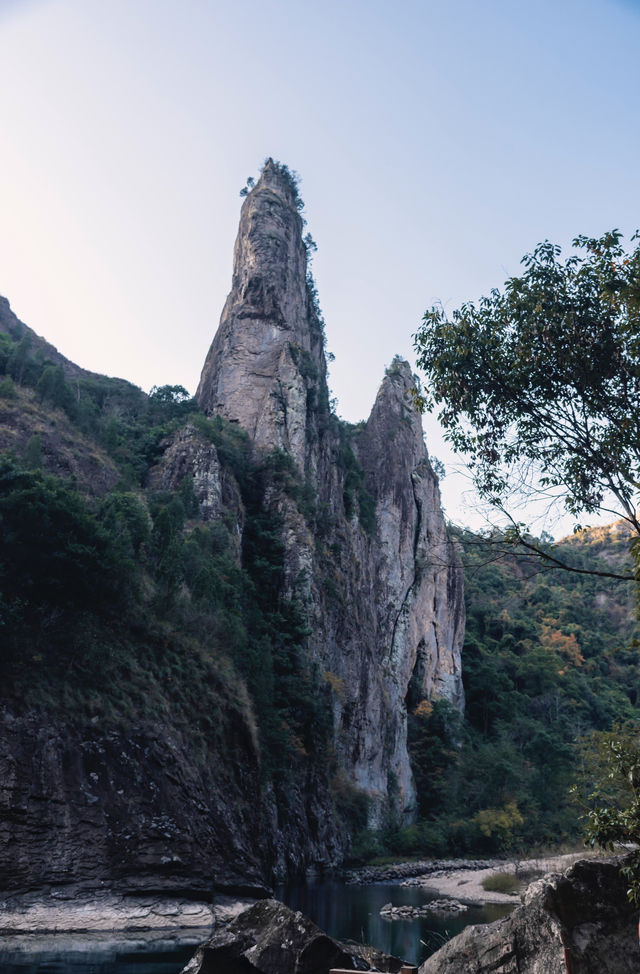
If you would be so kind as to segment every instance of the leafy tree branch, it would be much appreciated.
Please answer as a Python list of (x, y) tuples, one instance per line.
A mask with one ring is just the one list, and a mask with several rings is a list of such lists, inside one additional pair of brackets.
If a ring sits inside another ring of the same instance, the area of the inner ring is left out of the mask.
[(530, 497), (553, 491), (562, 496), (567, 510), (574, 515), (610, 510), (627, 521), (640, 537), (638, 506), (640, 477), (640, 245), (626, 253), (617, 229), (599, 238), (577, 237), (573, 244), (578, 252), (562, 261), (560, 248), (546, 241), (523, 259), (524, 273), (507, 281), (503, 292), (496, 291), (447, 315), (440, 305), (427, 310), (415, 338), (418, 365), (427, 374), (426, 390), (416, 395), (422, 408), (440, 407), (439, 418), (453, 447), (466, 454), (480, 497), (505, 510), (516, 493)]

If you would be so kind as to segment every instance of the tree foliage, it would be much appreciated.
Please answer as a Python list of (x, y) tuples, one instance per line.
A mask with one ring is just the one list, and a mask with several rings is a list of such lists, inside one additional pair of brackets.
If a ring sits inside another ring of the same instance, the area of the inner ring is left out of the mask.
[[(84, 495), (74, 484), (42, 472), (42, 439), (34, 433), (21, 459), (0, 457), (0, 685), (3, 697), (17, 704), (62, 712), (69, 720), (108, 712), (114, 721), (161, 719), (183, 725), (200, 747), (216, 749), (222, 723), (235, 707), (243, 711), (260, 747), (262, 775), (272, 783), (281, 812), (286, 818), (296, 782), (310, 762), (328, 783), (331, 722), (329, 689), (303, 650), (309, 631), (305, 609), (294, 595), (283, 596), (284, 555), (281, 516), (268, 500), (275, 488), (287, 490), (301, 505), (306, 495), (288, 455), (278, 453), (253, 461), (247, 433), (220, 417), (204, 418), (181, 386), (163, 386), (147, 398), (134, 387), (100, 378), (81, 381), (76, 397), (65, 397), (71, 415), (82, 429), (86, 423), (117, 460), (124, 475), (114, 489), (101, 499)], [(212, 523), (201, 523), (192, 477), (186, 476), (175, 490), (154, 491), (141, 485), (164, 437), (186, 421), (215, 446), (224, 481), (237, 497), (242, 525), (242, 551), (237, 547), (237, 526), (232, 509)], [(68, 388), (60, 371), (25, 358), (24, 371), (38, 396), (37, 384), (54, 407), (48, 390)], [(90, 413), (77, 414), (77, 404), (91, 404)], [(8, 360), (18, 346), (8, 342)]]
[(626, 253), (618, 230), (597, 238), (578, 237), (573, 243), (578, 252), (562, 261), (560, 248), (545, 241), (523, 259), (524, 273), (507, 281), (505, 287), (448, 315), (441, 306), (427, 311), (415, 338), (418, 364), (427, 375), (426, 391), (420, 396), (423, 407), (440, 406), (439, 417), (453, 446), (467, 455), (479, 493), (494, 504), (503, 505), (514, 489), (535, 490), (562, 500), (573, 515), (612, 508), (640, 533), (636, 508), (640, 469), (640, 245)]
[(617, 728), (612, 732), (593, 735), (585, 751), (586, 761), (581, 783), (583, 788), (589, 782), (585, 801), (587, 808), (585, 815), (587, 844), (613, 850), (617, 844), (630, 844), (635, 847), (620, 869), (628, 882), (627, 895), (632, 904), (640, 905), (640, 798), (640, 726), (636, 724), (625, 728)]
[[(637, 509), (640, 481), (640, 244), (626, 252), (616, 229), (600, 238), (576, 237), (576, 252), (563, 261), (560, 249), (547, 241), (523, 258), (524, 272), (487, 296), (447, 314), (441, 306), (427, 310), (415, 339), (418, 363), (427, 375), (426, 391), (418, 396), (424, 407), (440, 406), (439, 417), (453, 446), (466, 454), (480, 496), (508, 514), (512, 500), (535, 496), (562, 502), (574, 516), (608, 510), (627, 521), (634, 569), (623, 574), (609, 564), (575, 563), (574, 552), (555, 549), (533, 537), (512, 516), (512, 529), (497, 539), (499, 544), (517, 542), (524, 556), (542, 555), (546, 566), (571, 568), (578, 597), (573, 607), (548, 577), (527, 589), (522, 580), (532, 563), (515, 556), (493, 572), (503, 581), (492, 597), (470, 600), (464, 664), (468, 719), (485, 738), (501, 739), (521, 768), (519, 809), (532, 818), (566, 829), (568, 821), (562, 796), (568, 782), (574, 744), (591, 731), (606, 737), (608, 765), (594, 778), (587, 834), (592, 843), (639, 840), (637, 730), (627, 739), (610, 731), (616, 719), (637, 720), (638, 648), (616, 618), (589, 633), (594, 593), (586, 590), (589, 571), (607, 577), (639, 578), (640, 526)], [(637, 900), (640, 893), (640, 857), (627, 865), (630, 896)], [(618, 777), (631, 791), (618, 802), (612, 802), (602, 782)], [(521, 595), (514, 599), (507, 569), (520, 576)], [(471, 584), (487, 583), (486, 569), (479, 568)], [(522, 613), (524, 594), (534, 613)]]
[[(640, 656), (634, 612), (633, 583), (621, 584), (597, 575), (548, 571), (519, 551), (497, 557), (492, 539), (481, 540), (469, 531), (455, 533), (465, 570), (467, 622), (463, 652), (463, 674), (466, 702), (464, 721), (445, 701), (408, 701), (409, 750), (416, 783), (419, 820), (415, 852), (441, 854), (497, 853), (554, 845), (579, 838), (580, 825), (569, 789), (582, 761), (580, 746), (593, 732), (608, 733), (617, 720), (636, 721), (640, 718)], [(558, 555), (575, 567), (605, 564), (623, 571), (630, 558), (626, 547), (630, 530), (619, 525), (582, 532), (558, 544)]]
[(0, 626), (4, 651), (0, 660), (0, 670), (20, 646), (70, 642), (69, 634), (79, 613), (109, 616), (113, 602), (124, 598), (130, 579), (129, 566), (120, 560), (111, 537), (80, 495), (61, 481), (33, 470), (21, 470), (9, 457), (0, 458)]

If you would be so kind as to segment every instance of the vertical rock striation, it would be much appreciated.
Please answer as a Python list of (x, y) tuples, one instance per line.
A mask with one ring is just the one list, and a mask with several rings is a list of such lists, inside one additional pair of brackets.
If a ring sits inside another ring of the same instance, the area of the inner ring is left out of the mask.
[(464, 629), (463, 575), (443, 519), (437, 480), (429, 463), (420, 417), (412, 403), (411, 392), (415, 384), (408, 363), (396, 359), (385, 377), (368, 420), (356, 446), (376, 508), (376, 531), (369, 547), (372, 585), (362, 607), (371, 613), (368, 630), (369, 666), (378, 674), (383, 687), (379, 703), (366, 701), (368, 732), (363, 735), (364, 746), (355, 765), (356, 779), (368, 790), (385, 793), (397, 784), (405, 807), (411, 807), (415, 796), (406, 743), (406, 713), (423, 699), (444, 697), (461, 710), (464, 704), (461, 676), (460, 653)]
[(234, 254), (233, 285), (221, 316), (220, 325), (207, 356), (196, 396), (205, 414), (218, 413), (244, 427), (259, 449), (281, 448), (291, 455), (302, 472), (310, 459), (308, 448), (317, 435), (317, 395), (326, 394), (326, 365), (323, 350), (323, 333), (307, 278), (307, 253), (302, 237), (303, 222), (298, 209), (298, 198), (294, 182), (269, 159), (258, 182), (243, 204)]
[(238, 422), (248, 431), (258, 456), (277, 448), (291, 454), (299, 475), (315, 495), (315, 511), (303, 513), (289, 495), (273, 486), (268, 500), (282, 519), (285, 554), (285, 595), (305, 605), (312, 631), (308, 649), (333, 689), (334, 745), (343, 775), (371, 798), (371, 824), (376, 824), (390, 801), (410, 815), (416, 797), (407, 750), (407, 708), (438, 695), (463, 708), (460, 654), (464, 626), (463, 577), (442, 516), (437, 480), (429, 463), (420, 417), (410, 398), (414, 382), (408, 363), (396, 360), (385, 377), (367, 423), (351, 428), (329, 413), (322, 328), (309, 278), (296, 187), (287, 170), (270, 159), (243, 205), (235, 251), (232, 289), (204, 366), (196, 398), (205, 412)]
[[(368, 421), (352, 427), (330, 413), (322, 322), (308, 266), (296, 185), (286, 168), (269, 160), (242, 208), (231, 291), (202, 373), (197, 397), (209, 420), (196, 415), (169, 436), (140, 496), (152, 501), (152, 492), (181, 492), (190, 512), (185, 532), (207, 536), (211, 545), (229, 538), (224, 571), (243, 573), (266, 627), (250, 645), (251, 675), (221, 650), (225, 627), (211, 629), (211, 647), (193, 643), (188, 631), (176, 642), (195, 664), (172, 668), (166, 684), (206, 673), (208, 706), (216, 709), (183, 722), (169, 687), (164, 703), (141, 721), (124, 694), (123, 713), (78, 721), (61, 706), (50, 716), (26, 711), (14, 699), (0, 709), (0, 892), (53, 887), (205, 893), (211, 888), (254, 887), (317, 863), (337, 864), (348, 843), (348, 829), (362, 826), (360, 792), (368, 798), (370, 825), (380, 825), (388, 808), (411, 819), (415, 805), (415, 790), (407, 748), (407, 714), (423, 700), (440, 696), (463, 708), (460, 651), (464, 622), (462, 574), (441, 513), (438, 486), (424, 443), (421, 422), (410, 395), (414, 381), (408, 364), (397, 359), (386, 373)], [(37, 350), (62, 365), (67, 377), (87, 375), (25, 329), (0, 299), (0, 332), (20, 341), (28, 332)], [(143, 615), (131, 629), (143, 652), (173, 655), (171, 625), (146, 637)], [(285, 761), (268, 761), (284, 739), (292, 744)], [(271, 692), (276, 705), (279, 689), (283, 705), (260, 708), (259, 694)], [(273, 737), (262, 736), (261, 714), (272, 720)], [(215, 734), (197, 728), (201, 715)], [(246, 436), (222, 420), (244, 427)]]

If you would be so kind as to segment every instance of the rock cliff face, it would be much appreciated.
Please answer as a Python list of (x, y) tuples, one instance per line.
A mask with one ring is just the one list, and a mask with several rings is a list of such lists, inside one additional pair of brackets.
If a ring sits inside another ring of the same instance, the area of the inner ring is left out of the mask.
[[(368, 421), (354, 426), (339, 421), (329, 407), (322, 321), (308, 265), (295, 183), (285, 168), (270, 161), (243, 205), (230, 293), (197, 390), (202, 414), (180, 414), (161, 446), (153, 445), (143, 483), (135, 482), (136, 504), (158, 516), (137, 576), (141, 591), (137, 610), (111, 643), (128, 696), (113, 695), (105, 716), (91, 717), (84, 682), (77, 707), (61, 670), (51, 711), (29, 711), (18, 694), (3, 696), (0, 711), (0, 892), (53, 887), (203, 893), (212, 888), (257, 886), (317, 864), (337, 864), (349, 841), (346, 807), (361, 809), (366, 795), (370, 825), (378, 825), (389, 808), (411, 820), (415, 805), (415, 789), (407, 749), (407, 713), (422, 700), (440, 696), (463, 708), (460, 655), (464, 623), (462, 574), (441, 513), (438, 486), (424, 444), (421, 422), (409, 395), (414, 382), (408, 363), (396, 360), (386, 373)], [(202, 579), (204, 589), (237, 574), (233, 598), (251, 615), (244, 593), (263, 599), (254, 613), (264, 627), (249, 630), (242, 659), (223, 643), (231, 621), (199, 623), (199, 604), (185, 581), (173, 591), (185, 614), (161, 616), (159, 583), (151, 563), (161, 546), (162, 494), (177, 491), (190, 509), (179, 543), (203, 537), (224, 547), (224, 566)], [(70, 471), (85, 494), (107, 494), (121, 475), (110, 455), (58, 412), (50, 416), (50, 427), (64, 432), (69, 455), (49, 450), (48, 427), (31, 425), (19, 435), (42, 434), (45, 468), (63, 478)], [(0, 300), (0, 331), (19, 343), (25, 337), (79, 387), (88, 376), (23, 326)], [(18, 382), (17, 397), (3, 407), (0, 449), (15, 443), (21, 416), (46, 407)], [(144, 690), (131, 682), (138, 650), (165, 668), (140, 670), (155, 675), (153, 708), (143, 710)], [(323, 731), (302, 741), (286, 720), (305, 728), (318, 713)], [(258, 674), (270, 673), (273, 701), (259, 703), (269, 682), (258, 686), (247, 660)], [(94, 622), (87, 636), (91, 650), (102, 652), (102, 632)], [(274, 759), (274, 741), (287, 740), (286, 762)], [(278, 703), (278, 672), (288, 679), (285, 704)], [(173, 693), (174, 681), (195, 690), (193, 697)], [(259, 719), (266, 713), (274, 734), (268, 741)], [(90, 457), (84, 465), (74, 461), (80, 446)], [(271, 670), (260, 668), (268, 653)]]
[(302, 237), (302, 221), (296, 205), (297, 195), (294, 184), (269, 160), (258, 183), (244, 203), (235, 247), (232, 289), (223, 311), (220, 325), (206, 359), (196, 397), (206, 413), (218, 413), (242, 425), (259, 449), (281, 448), (291, 455), (301, 471), (306, 471), (315, 458), (309, 447), (318, 438), (318, 397), (327, 388), (322, 329), (307, 279), (307, 252)]
[(282, 518), (286, 568), (285, 593), (305, 606), (312, 630), (308, 648), (333, 686), (335, 747), (344, 775), (371, 798), (372, 825), (378, 821), (388, 800), (409, 814), (415, 798), (406, 740), (407, 707), (438, 695), (463, 708), (460, 655), (464, 624), (462, 574), (441, 514), (438, 486), (424, 444), (421, 422), (410, 395), (414, 383), (408, 363), (396, 360), (385, 377), (368, 421), (355, 428), (340, 423), (329, 411), (322, 327), (313, 285), (309, 277), (295, 185), (284, 168), (268, 161), (256, 186), (244, 201), (236, 245), (232, 289), (204, 366), (197, 395), (201, 408), (210, 415), (219, 413), (248, 430), (258, 456), (278, 448), (292, 457), (300, 478), (315, 497), (312, 517), (274, 486), (268, 500)]
[(240, 714), (235, 713), (225, 761), (204, 769), (192, 760), (188, 741), (160, 726), (141, 728), (133, 734), (113, 731), (105, 735), (99, 726), (81, 729), (34, 715), (15, 717), (6, 712), (0, 714), (0, 858), (2, 891), (26, 891), (63, 886), (78, 890), (110, 887), (122, 893), (152, 890), (208, 897), (212, 886), (259, 889), (268, 875), (273, 852), (269, 840), (256, 844), (253, 837), (261, 832), (262, 810), (256, 801), (255, 776), (258, 762), (255, 745)]

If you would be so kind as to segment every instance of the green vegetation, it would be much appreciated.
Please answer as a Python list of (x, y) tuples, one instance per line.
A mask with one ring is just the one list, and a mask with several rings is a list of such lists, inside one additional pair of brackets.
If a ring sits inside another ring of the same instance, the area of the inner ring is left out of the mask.
[[(312, 313), (311, 319), (316, 328), (316, 332), (324, 347), (326, 343), (326, 333), (324, 316), (321, 309), (317, 287), (311, 268), (313, 257), (317, 250), (317, 246), (311, 234), (307, 232), (303, 239), (307, 259), (306, 286), (308, 305)], [(295, 208), (301, 215), (302, 229), (306, 226), (306, 219), (302, 213), (306, 205), (300, 194), (300, 178), (298, 173), (279, 161), (270, 157), (264, 160), (263, 168), (270, 164), (288, 187), (292, 194)], [(326, 377), (323, 376), (318, 405), (323, 410), (328, 413), (328, 392), (326, 384)], [(242, 198), (246, 198), (256, 185), (255, 179), (250, 176), (239, 193)], [(333, 357), (329, 352), (327, 356), (331, 361)]]
[[(555, 248), (538, 248), (522, 280), (509, 282), (508, 294), (454, 315), (454, 324), (432, 311), (421, 339), (422, 365), (434, 371), (434, 400), (457, 395), (445, 416), (453, 441), (470, 449), (479, 486), (497, 506), (505, 501), (507, 474), (522, 464), (537, 473), (524, 487), (568, 491), (571, 511), (592, 511), (603, 501), (605, 481), (627, 519), (619, 529), (582, 532), (552, 548), (546, 539), (531, 538), (521, 526), (482, 538), (458, 531), (466, 575), (467, 627), (463, 657), (466, 706), (465, 719), (446, 701), (409, 699), (408, 738), (417, 789), (417, 822), (408, 827), (391, 814), (379, 834), (367, 830), (367, 798), (340, 775), (331, 748), (330, 694), (342, 692), (337, 676), (318, 672), (303, 649), (310, 632), (304, 603), (294, 592), (284, 597), (283, 522), (275, 498), (290, 497), (319, 540), (327, 599), (339, 601), (340, 540), (322, 543), (331, 533), (331, 516), (286, 453), (276, 450), (256, 462), (247, 436), (237, 425), (201, 415), (187, 391), (178, 386), (155, 387), (148, 396), (124, 381), (89, 375), (71, 376), (23, 339), (0, 335), (0, 395), (7, 410), (15, 399), (46, 409), (108, 453), (119, 471), (119, 482), (105, 497), (88, 497), (74, 484), (48, 475), (45, 437), (37, 431), (22, 443), (19, 457), (7, 455), (0, 461), (0, 684), (14, 707), (35, 708), (79, 722), (98, 717), (108, 725), (162, 722), (187, 733), (204, 760), (218, 753), (230, 725), (243, 727), (259, 747), (261, 776), (274, 787), (281, 815), (288, 815), (294, 782), (312, 770), (329, 785), (337, 815), (355, 838), (352, 856), (506, 853), (574, 840), (579, 826), (569, 787), (580, 769), (585, 777), (589, 838), (594, 844), (640, 838), (637, 788), (640, 769), (635, 738), (611, 730), (620, 721), (633, 728), (640, 719), (640, 648), (634, 614), (635, 581), (628, 541), (639, 528), (630, 507), (636, 483), (637, 423), (626, 420), (615, 404), (626, 389), (625, 415), (634, 416), (637, 295), (633, 288), (639, 252), (625, 257), (614, 234), (600, 241), (580, 241), (589, 256), (559, 265)], [(171, 491), (153, 489), (150, 474), (170, 435), (188, 424), (217, 451), (229, 499), (224, 514), (211, 524), (200, 521), (193, 479), (188, 475)], [(357, 457), (358, 430), (331, 414), (326, 383), (308, 352), (293, 348), (320, 428), (337, 432), (345, 514), (373, 535), (376, 511)], [(511, 349), (516, 378), (503, 358), (506, 388), (489, 369), (489, 390), (480, 387), (486, 357), (497, 357), (492, 329), (498, 312), (507, 316), (500, 349)], [(581, 403), (574, 454), (558, 451), (559, 432), (577, 402)], [(600, 331), (590, 309), (604, 287), (610, 314)], [(575, 328), (585, 337), (577, 358), (560, 337)], [(468, 333), (485, 342), (480, 359), (469, 359)], [(544, 355), (555, 344), (562, 359), (555, 372)], [(589, 764), (589, 755), (599, 741), (608, 760)], [(312, 279), (307, 284), (321, 334), (321, 316)], [(630, 873), (630, 895), (638, 897), (637, 862)], [(603, 792), (603, 777), (620, 785), (612, 798)], [(617, 355), (618, 372), (609, 370), (605, 352)], [(563, 392), (578, 361), (584, 372)], [(540, 427), (539, 396), (551, 426)], [(570, 568), (565, 574), (548, 570), (555, 561)], [(453, 375), (453, 352), (466, 364)], [(540, 304), (550, 323), (536, 318)]]
[(500, 871), (491, 874), (483, 879), (481, 885), (486, 891), (497, 892), (507, 894), (517, 894), (520, 889), (520, 882), (514, 874)]
[(33, 390), (37, 401), (48, 408), (61, 410), (77, 430), (93, 439), (109, 454), (120, 470), (124, 484), (132, 488), (141, 486), (149, 468), (160, 456), (162, 441), (198, 408), (183, 386), (154, 387), (148, 397), (136, 386), (123, 380), (88, 374), (66, 378), (62, 367), (46, 359), (40, 349), (32, 350), (30, 335), (26, 333), (19, 341), (0, 333), (0, 396), (6, 399), (16, 398), (16, 386)]
[(588, 844), (613, 851), (619, 843), (631, 844), (633, 848), (620, 870), (628, 882), (627, 896), (636, 906), (640, 905), (640, 795), (640, 724), (617, 725), (612, 732), (593, 733), (585, 743), (581, 753), (582, 762), (579, 783), (573, 791), (584, 810), (583, 818), (586, 823), (586, 839)]
[(468, 303), (448, 316), (441, 306), (427, 312), (415, 339), (419, 365), (428, 375), (422, 405), (441, 407), (439, 417), (453, 446), (467, 457), (479, 493), (497, 507), (508, 508), (514, 494), (560, 499), (573, 515), (614, 508), (640, 536), (640, 523), (636, 516), (636, 501), (640, 476), (640, 426), (637, 416), (640, 388), (640, 244), (626, 254), (618, 230), (597, 239), (578, 237), (573, 244), (581, 253), (560, 261), (560, 249), (547, 241), (523, 258), (524, 274), (507, 280), (504, 293), (495, 290), (475, 304)]
[[(561, 262), (560, 249), (547, 241), (523, 258), (524, 274), (507, 280), (505, 288), (448, 314), (439, 306), (427, 311), (415, 339), (419, 365), (427, 374), (427, 391), (416, 396), (423, 407), (441, 406), (439, 417), (453, 446), (466, 454), (480, 496), (510, 517), (511, 529), (493, 542), (507, 542), (519, 554), (490, 573), (470, 555), (471, 539), (463, 537), (471, 596), (465, 662), (471, 748), (479, 754), (487, 747), (498, 748), (505, 775), (497, 794), (523, 814), (510, 832), (530, 841), (532, 820), (562, 836), (571, 826), (563, 799), (571, 765), (580, 760), (583, 777), (587, 774), (584, 741), (600, 742), (600, 761), (590, 765), (593, 776), (588, 794), (587, 836), (590, 843), (636, 842), (640, 836), (638, 734), (638, 639), (630, 641), (633, 599), (638, 600), (640, 577), (640, 522), (636, 513), (640, 478), (640, 243), (626, 253), (617, 229), (599, 238), (577, 237), (573, 243), (578, 252)], [(622, 564), (619, 548), (598, 563), (596, 543), (589, 551), (570, 544), (552, 547), (546, 539), (536, 539), (508, 511), (525, 498), (563, 504), (570, 513), (617, 512), (627, 527), (623, 534), (631, 556)], [(545, 568), (560, 566), (579, 575), (530, 581), (532, 557)], [(635, 588), (613, 594), (585, 581), (591, 572), (595, 577), (633, 581)], [(640, 901), (640, 856), (635, 855), (625, 869), (631, 900)], [(617, 721), (635, 728), (629, 732), (613, 728)], [(520, 774), (510, 781), (510, 772), (518, 766)]]
[[(125, 381), (90, 375), (66, 377), (63, 368), (32, 347), (28, 334), (22, 340), (0, 335), (0, 394), (38, 407), (34, 417), (66, 418), (65, 437), (77, 433), (106, 451), (121, 472), (119, 481), (105, 497), (89, 497), (72, 482), (49, 476), (48, 433), (33, 433), (16, 456), (5, 455), (0, 471), (0, 621), (1, 632), (0, 673), (4, 696), (16, 707), (34, 707), (78, 722), (96, 717), (117, 727), (156, 721), (191, 732), (196, 750), (211, 761), (224, 736), (223, 729), (235, 710), (259, 743), (262, 777), (272, 782), (282, 813), (286, 815), (296, 779), (312, 764), (319, 781), (333, 778), (332, 793), (337, 812), (350, 831), (366, 822), (366, 799), (340, 782), (331, 748), (331, 685), (302, 652), (310, 631), (301, 601), (282, 597), (284, 564), (281, 517), (275, 503), (264, 504), (274, 489), (289, 496), (319, 535), (328, 513), (318, 508), (315, 488), (302, 480), (290, 456), (278, 450), (253, 463), (247, 434), (235, 424), (202, 415), (186, 390), (179, 386), (153, 387), (149, 396)], [(152, 490), (147, 475), (162, 454), (169, 436), (187, 423), (216, 448), (231, 500), (221, 520), (202, 524), (190, 476), (173, 491)], [(345, 501), (368, 529), (372, 529), (373, 503), (366, 492), (362, 471), (347, 441), (351, 430), (330, 413), (324, 378), (317, 410), (326, 423), (344, 429)], [(310, 354), (298, 349), (305, 375), (312, 384), (318, 381)], [(242, 550), (238, 548), (238, 521), (242, 521)]]
[[(418, 821), (413, 849), (440, 853), (503, 853), (557, 844), (578, 838), (580, 827), (576, 806), (569, 792), (582, 761), (579, 747), (593, 731), (608, 732), (617, 721), (640, 719), (640, 655), (634, 611), (634, 584), (560, 571), (540, 571), (539, 562), (522, 554), (505, 554), (499, 537), (481, 539), (464, 531), (457, 536), (462, 548), (466, 579), (467, 627), (462, 659), (467, 708), (464, 722), (446, 701), (420, 702), (409, 716), (410, 753), (418, 790)], [(557, 546), (560, 556), (573, 566), (603, 566), (624, 572), (631, 561), (627, 550), (629, 531), (623, 525), (582, 532)], [(398, 830), (393, 843), (406, 842), (408, 830)]]
[(358, 426), (339, 421), (340, 452), (338, 458), (338, 463), (343, 473), (343, 501), (346, 518), (351, 519), (356, 512), (362, 526), (368, 534), (373, 534), (376, 525), (375, 516), (375, 503), (365, 484), (365, 474), (353, 450), (353, 442), (359, 430)]
[[(120, 728), (156, 720), (190, 734), (195, 750), (214, 761), (234, 712), (258, 740), (263, 778), (272, 781), (281, 812), (286, 815), (293, 782), (310, 760), (320, 775), (329, 775), (330, 689), (301, 652), (309, 630), (301, 603), (282, 597), (284, 562), (280, 515), (265, 503), (268, 482), (291, 492), (302, 507), (310, 502), (308, 486), (300, 484), (289, 457), (277, 452), (258, 464), (251, 461), (247, 435), (234, 424), (201, 415), (186, 390), (178, 386), (155, 387), (148, 397), (129, 383), (95, 376), (66, 379), (62, 368), (31, 353), (28, 339), (17, 342), (0, 335), (0, 378), (4, 397), (14, 395), (16, 386), (27, 390), (52, 411), (61, 410), (78, 432), (95, 440), (111, 455), (122, 475), (114, 490), (97, 499), (42, 471), (42, 436), (33, 434), (20, 458), (4, 455), (0, 465), (0, 685), (14, 707), (34, 707), (78, 722), (97, 717)], [(164, 449), (163, 441), (188, 421), (204, 439), (214, 444), (227, 482), (235, 485), (238, 506), (213, 523), (201, 523), (191, 477), (186, 477), (175, 491), (154, 491), (147, 486), (147, 474)], [(242, 552), (232, 539), (242, 518)]]

